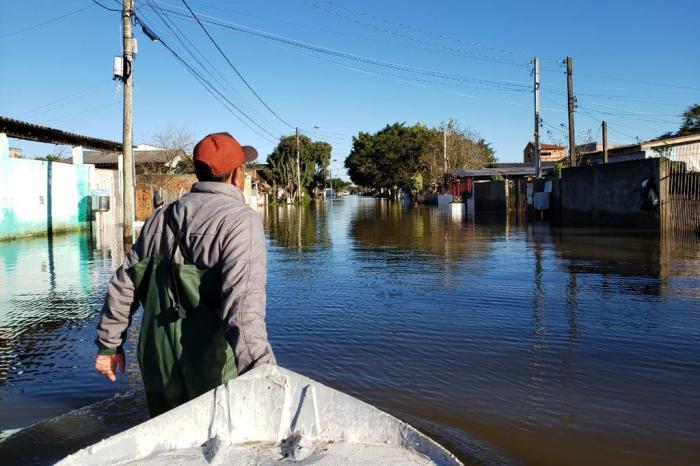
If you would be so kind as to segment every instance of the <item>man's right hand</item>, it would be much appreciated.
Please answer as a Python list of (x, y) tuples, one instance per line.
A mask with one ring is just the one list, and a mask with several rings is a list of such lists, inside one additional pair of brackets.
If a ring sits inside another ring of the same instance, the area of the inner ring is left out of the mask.
[(113, 355), (100, 355), (96, 356), (95, 365), (95, 369), (111, 381), (116, 381), (116, 373), (117, 367), (123, 374), (125, 371), (125, 358), (123, 353), (118, 353)]

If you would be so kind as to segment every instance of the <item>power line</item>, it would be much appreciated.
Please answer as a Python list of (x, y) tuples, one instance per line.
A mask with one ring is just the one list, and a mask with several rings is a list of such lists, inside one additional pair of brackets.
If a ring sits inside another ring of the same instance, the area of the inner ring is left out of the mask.
[[(228, 80), (223, 75), (206, 57), (196, 46), (164, 12), (160, 8), (156, 3), (151, 0), (146, 0), (148, 5), (171, 32), (175, 38), (183, 47), (188, 54), (196, 61), (200, 68), (206, 72), (213, 80), (223, 88), (228, 87), (243, 103), (247, 105), (254, 114), (267, 126), (274, 132), (278, 132), (271, 123), (256, 111), (254, 107), (250, 105)], [(190, 46), (197, 52), (207, 65), (204, 64), (199, 58), (190, 48)], [(220, 81), (209, 68), (212, 68), (221, 79)]]
[[(354, 72), (385, 78), (388, 78), (401, 83), (417, 86), (439, 92), (443, 90), (432, 89), (430, 86), (440, 86), (448, 89), (445, 92), (457, 95), (464, 95), (458, 93), (450, 92), (450, 88), (456, 87), (465, 89), (504, 92), (532, 92), (527, 89), (500, 88), (452, 83), (446, 83), (434, 80), (422, 79), (415, 77), (408, 77), (394, 73), (366, 68), (358, 65), (352, 65), (328, 57), (324, 55), (310, 52), (299, 51), (299, 53), (317, 60), (324, 61)], [(475, 96), (466, 96), (470, 98)]]
[(65, 18), (76, 14), (86, 10), (93, 7), (93, 5), (89, 5), (84, 7), (83, 7), (65, 14), (45, 21), (29, 26), (23, 28), (0, 36), (0, 40), (31, 30), (35, 29), (42, 26), (50, 24)]
[(34, 107), (26, 111), (19, 113), (18, 116), (22, 118), (27, 117), (43, 109), (43, 113), (51, 112), (72, 102), (76, 98), (83, 96), (106, 84), (112, 80), (104, 80), (98, 83), (82, 89), (78, 91), (36, 107)]
[[(247, 103), (243, 97), (239, 94), (231, 84), (218, 70), (187, 37), (163, 11), (153, 0), (147, 0), (149, 6), (159, 17), (166, 25), (186, 50), (197, 62), (219, 85), (223, 85), (213, 74), (196, 56), (183, 41), (179, 36), (182, 35), (185, 39), (211, 68), (215, 71), (228, 86), (243, 102)], [(251, 110), (266, 124), (270, 126), (274, 132), (278, 132), (270, 123), (251, 106)], [(317, 135), (313, 136), (318, 140), (325, 140), (331, 144), (335, 138), (330, 136)], [(299, 131), (310, 136), (310, 133), (301, 130)], [(173, 31), (173, 27), (178, 30)], [(174, 26), (171, 27), (168, 22)]]
[(106, 10), (114, 12), (121, 12), (121, 9), (116, 9), (110, 8), (104, 5), (97, 0), (92, 0), (94, 4), (95, 4)]
[(682, 85), (639, 80), (635, 80), (623, 78), (609, 76), (605, 76), (582, 73), (577, 73), (577, 76), (581, 76), (598, 79), (610, 80), (640, 84), (651, 86), (671, 88), (678, 89), (693, 90), (700, 91), (700, 87)]
[[(200, 73), (161, 38), (159, 36), (159, 42), (194, 76), (196, 80), (232, 114), (250, 129), (261, 137), (269, 142), (274, 142), (279, 136), (272, 133), (266, 129), (244, 112)], [(269, 136), (263, 135), (250, 125), (250, 122)], [(145, 24), (139, 16), (135, 16), (136, 20), (141, 24)], [(232, 106), (238, 113), (231, 109)], [(249, 123), (242, 118), (248, 119)]]
[[(629, 134), (620, 131), (609, 125), (608, 129), (621, 135), (630, 138), (634, 140), (639, 140), (639, 136), (633, 136)], [(591, 118), (599, 123), (602, 123), (602, 120), (598, 118), (593, 115), (583, 107), (579, 106), (578, 109), (580, 110)]]
[[(447, 80), (478, 83), (483, 85), (504, 88), (529, 89), (530, 85), (521, 81), (492, 80), (445, 73), (381, 60), (353, 54), (335, 49), (328, 48), (300, 41), (253, 28), (230, 22), (223, 22), (219, 19), (206, 15), (199, 15), (215, 19), (203, 21), (209, 24), (245, 33), (270, 40), (332, 56), (396, 70), (416, 74), (420, 74)], [(163, 9), (173, 14), (181, 16), (187, 16), (173, 10)]]
[[(314, 26), (257, 15), (250, 14), (235, 10), (207, 5), (207, 8), (244, 16), (282, 24), (290, 25), (296, 27), (308, 29), (361, 40), (401, 47), (431, 52), (437, 51), (468, 58), (475, 58), (462, 52), (452, 53), (448, 50), (435, 49), (437, 45), (430, 48), (402, 43), (388, 41), (344, 32), (336, 30), (327, 29)], [(168, 5), (181, 10), (181, 7), (162, 1), (163, 5)]]
[(238, 76), (261, 103), (279, 120), (290, 128), (294, 128), (295, 126), (290, 124), (276, 113), (260, 96), (253, 88), (245, 78), (238, 70), (218, 44), (195, 13), (190, 7), (186, 0), (182, 0), (183, 4), (186, 6), (190, 13), (216, 48)]
[[(487, 55), (470, 52), (417, 38), (410, 35), (397, 32), (362, 21), (334, 10), (330, 10), (313, 1), (307, 0), (301, 0), (306, 4), (312, 7), (355, 23), (378, 31), (410, 41), (424, 44), (443, 49), (451, 53), (461, 56), (473, 59), (521, 67), (527, 67), (527, 60), (514, 61), (505, 59), (491, 55)], [(326, 1), (323, 3), (333, 5), (337, 8), (341, 9), (359, 16), (368, 17), (377, 21), (412, 30), (431, 36), (436, 36), (442, 39), (448, 39), (451, 43), (460, 42), (472, 47), (485, 47), (475, 42), (467, 41), (442, 34), (414, 27), (400, 22), (392, 21), (365, 13), (361, 11), (343, 6), (331, 1)], [(501, 49), (490, 47), (486, 48), (502, 53), (515, 53)]]

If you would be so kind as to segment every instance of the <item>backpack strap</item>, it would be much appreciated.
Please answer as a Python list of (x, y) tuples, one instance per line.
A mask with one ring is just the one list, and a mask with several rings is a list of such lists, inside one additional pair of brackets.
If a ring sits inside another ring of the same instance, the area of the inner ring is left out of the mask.
[[(179, 285), (175, 270), (175, 265), (174, 258), (179, 248), (184, 258), (185, 256), (184, 250), (181, 246), (185, 234), (176, 222), (172, 214), (174, 203), (172, 203), (164, 210), (164, 222), (174, 235), (174, 241), (172, 249), (169, 254), (168, 268), (170, 268), (171, 278), (173, 285), (174, 304), (173, 309), (177, 314), (179, 318), (183, 319), (187, 317), (184, 307), (181, 305)], [(163, 231), (163, 239), (161, 244), (165, 247), (166, 228), (164, 226)]]

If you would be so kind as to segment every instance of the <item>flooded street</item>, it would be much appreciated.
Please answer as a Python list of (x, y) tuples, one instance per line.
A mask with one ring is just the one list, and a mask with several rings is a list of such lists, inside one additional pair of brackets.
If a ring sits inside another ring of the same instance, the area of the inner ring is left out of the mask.
[[(268, 247), (268, 330), (279, 364), (385, 409), (435, 437), (467, 462), (492, 464), (511, 459), (517, 463), (543, 465), (566, 464), (697, 464), (700, 460), (700, 254), (697, 241), (686, 244), (632, 237), (623, 233), (576, 229), (558, 230), (546, 224), (518, 226), (501, 219), (456, 217), (426, 206), (410, 207), (368, 198), (347, 197), (306, 207), (272, 206), (263, 211)], [(94, 330), (107, 280), (123, 255), (117, 245), (96, 247), (94, 239), (85, 233), (0, 243), (0, 431), (13, 431), (120, 394), (126, 394), (55, 423), (21, 431), (0, 442), (0, 457), (11, 462), (44, 463), (60, 458), (61, 454), (140, 422), (144, 417), (133, 348), (135, 328), (127, 351), (129, 375), (112, 384), (93, 371)]]

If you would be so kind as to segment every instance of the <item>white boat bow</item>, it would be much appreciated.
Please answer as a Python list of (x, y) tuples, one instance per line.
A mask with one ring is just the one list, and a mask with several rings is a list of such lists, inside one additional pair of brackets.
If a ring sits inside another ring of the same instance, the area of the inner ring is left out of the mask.
[(169, 412), (77, 452), (60, 461), (59, 465), (103, 465), (126, 464), (155, 465), (189, 464), (264, 465), (292, 462), (320, 465), (405, 465), (462, 465), (460, 461), (443, 447), (408, 424), (370, 405), (294, 372), (275, 366), (263, 366), (255, 369)]

